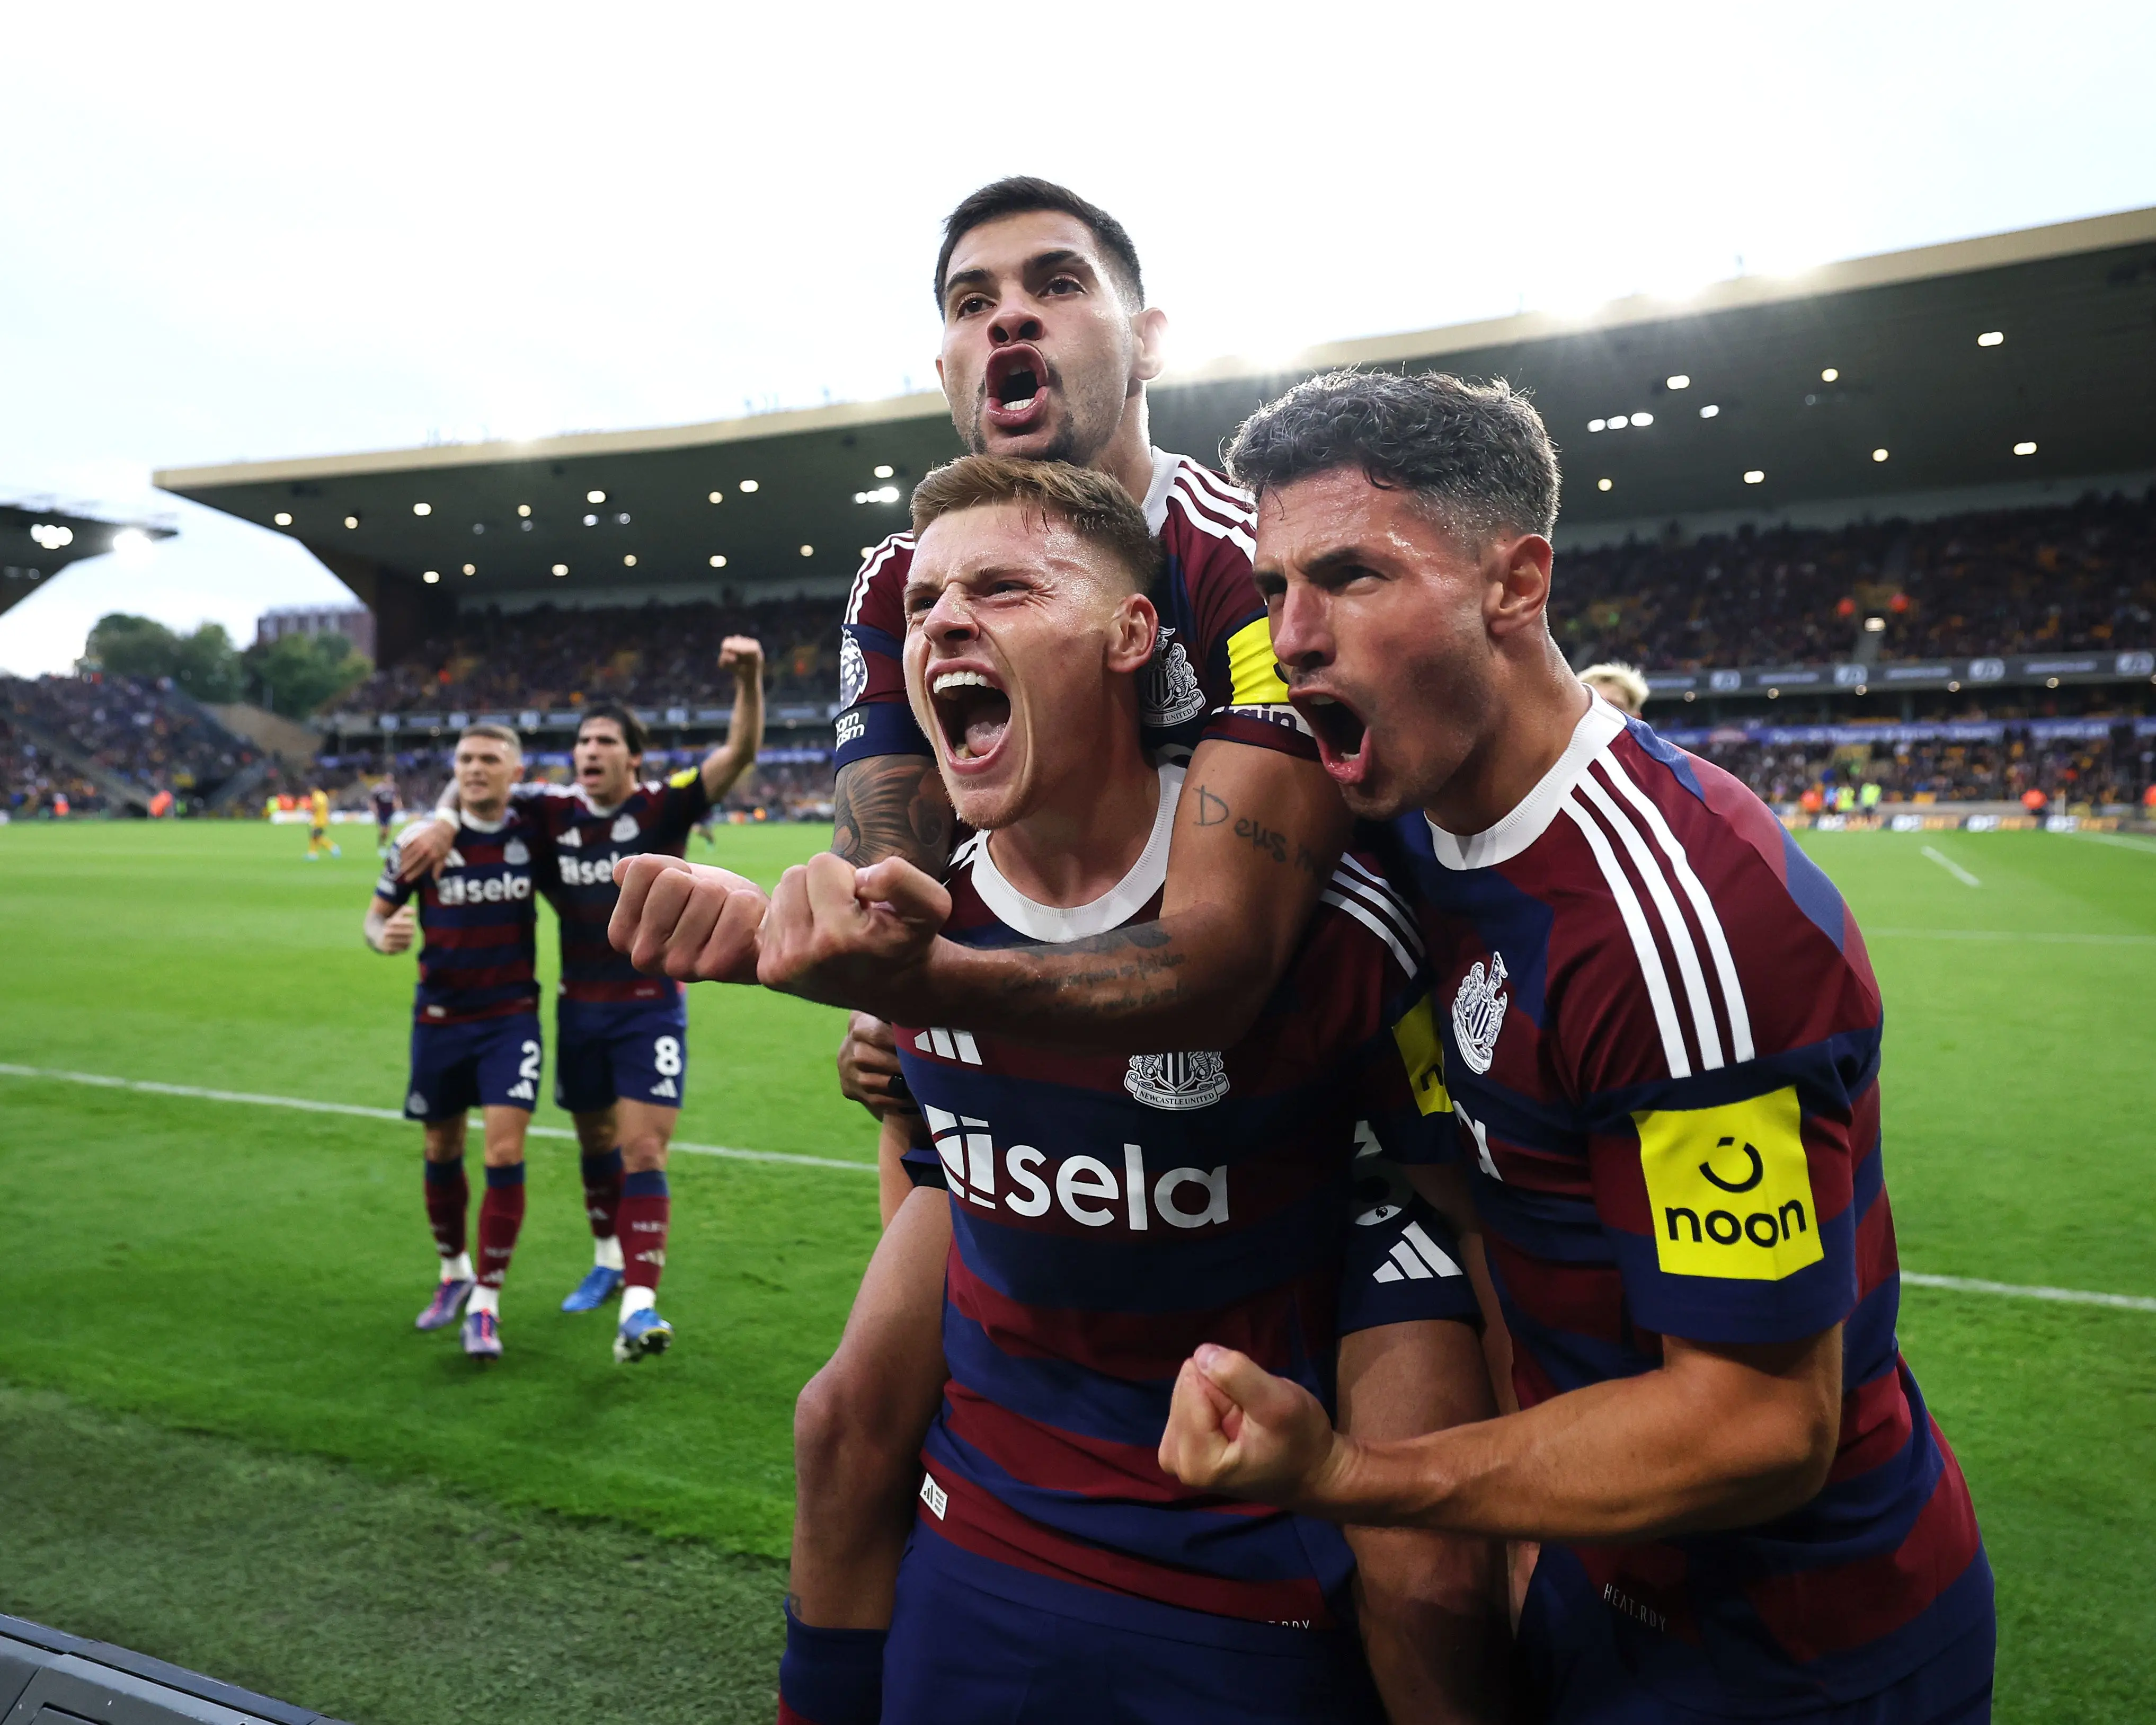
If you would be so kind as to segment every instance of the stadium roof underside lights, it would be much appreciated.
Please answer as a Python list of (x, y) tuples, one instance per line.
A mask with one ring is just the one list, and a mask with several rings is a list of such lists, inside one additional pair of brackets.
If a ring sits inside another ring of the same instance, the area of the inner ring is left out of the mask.
[(12, 501), (0, 500), (0, 614), (3, 614), (74, 562), (125, 548), (124, 534), (140, 535), (140, 543), (172, 537), (177, 530), (162, 522), (110, 520), (85, 512), (80, 506), (60, 507), (46, 500), (18, 498)]
[[(1740, 276), (1678, 300), (1640, 295), (1574, 317), (1544, 313), (1319, 347), (1267, 366), (1229, 360), (1169, 376), (1152, 390), (1155, 442), (1210, 459), (1242, 416), (1299, 377), (1344, 364), (1443, 369), (1530, 388), (1563, 453), (1567, 531), (1721, 513), (1766, 517), (1803, 502), (1848, 502), (2156, 468), (2156, 209), (2146, 209), (1824, 266), (1794, 276)], [(161, 471), (159, 486), (299, 538), (376, 611), (382, 662), (391, 663), (457, 606), (517, 596), (642, 598), (671, 587), (756, 588), (851, 573), (860, 550), (905, 525), (911, 483), (959, 449), (942, 397), (927, 394), (689, 426)]]

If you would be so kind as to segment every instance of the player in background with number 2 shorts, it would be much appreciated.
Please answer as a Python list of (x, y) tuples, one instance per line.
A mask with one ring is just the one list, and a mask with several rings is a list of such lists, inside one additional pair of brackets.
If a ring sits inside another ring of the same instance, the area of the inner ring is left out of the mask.
[[(463, 811), (439, 874), (417, 882), (402, 879), (393, 852), (365, 919), (364, 937), (374, 951), (393, 955), (409, 949), (413, 937), (413, 898), (426, 942), (420, 956), (406, 1117), (424, 1122), (427, 1209), (441, 1266), (436, 1295), (416, 1322), (423, 1332), (447, 1327), (463, 1315), (462, 1346), (475, 1358), (501, 1356), (500, 1296), (524, 1214), (525, 1137), (536, 1101), (542, 1056), (535, 971), (534, 826), (509, 800), (523, 762), (515, 732), (483, 724), (466, 729), (458, 742), (454, 768)], [(480, 1260), (476, 1275), (465, 1244), (469, 1187), (463, 1163), (468, 1108), (484, 1108), (486, 1189), (479, 1220)]]
[[(646, 736), (633, 712), (610, 704), (586, 709), (573, 750), (574, 787), (529, 783), (516, 788), (515, 806), (536, 825), (549, 851), (539, 885), (557, 912), (562, 949), (555, 1101), (572, 1113), (579, 1140), (587, 1209), (594, 1234), (594, 1268), (563, 1303), (565, 1312), (593, 1311), (620, 1290), (614, 1358), (629, 1363), (666, 1349), (674, 1331), (655, 1308), (671, 1214), (665, 1163), (686, 1083), (686, 1014), (680, 985), (640, 973), (608, 944), (607, 928), (619, 895), (613, 869), (620, 859), (649, 851), (680, 856), (691, 828), (755, 761), (762, 735), (762, 648), (752, 638), (728, 637), (718, 664), (736, 679), (736, 698), (726, 740), (701, 762), (663, 781), (640, 779)], [(446, 822), (438, 818), (423, 839), (407, 834), (408, 870), (428, 866)]]

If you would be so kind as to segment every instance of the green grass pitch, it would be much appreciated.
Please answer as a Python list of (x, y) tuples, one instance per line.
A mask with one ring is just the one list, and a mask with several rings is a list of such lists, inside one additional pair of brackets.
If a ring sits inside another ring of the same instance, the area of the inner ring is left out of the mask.
[[(831, 1081), (840, 1014), (749, 991), (698, 988), (692, 1001), (685, 1141), (860, 1162), (862, 1171), (678, 1155), (664, 1309), (680, 1331), (674, 1353), (634, 1370), (611, 1363), (605, 1319), (554, 1310), (590, 1256), (569, 1142), (533, 1141), (528, 1219), (504, 1303), (505, 1361), (485, 1372), (409, 1326), (434, 1274), (420, 1201), (417, 1128), (391, 1122), (1, 1075), (0, 1609), (126, 1643), (359, 1722), (767, 1719), (773, 1691), (793, 1393), (832, 1347), (875, 1231), (871, 1128)], [(2035, 834), (1862, 834), (1807, 841), (1857, 909), (1887, 995), (1887, 1163), (1906, 1270), (2156, 1296), (2149, 1195), (2156, 1167), (2156, 844)], [(367, 952), (357, 932), (375, 865), (367, 829), (342, 828), (343, 860), (308, 865), (292, 828), (85, 824), (0, 829), (0, 1063), (393, 1110), (403, 1093), (412, 964)], [(2156, 1671), (2156, 1313), (1907, 1288), (1902, 1342), (1970, 1477), (2001, 1586), (2003, 1721), (2143, 1719)], [(714, 858), (764, 880), (829, 840), (815, 828), (724, 829)]]

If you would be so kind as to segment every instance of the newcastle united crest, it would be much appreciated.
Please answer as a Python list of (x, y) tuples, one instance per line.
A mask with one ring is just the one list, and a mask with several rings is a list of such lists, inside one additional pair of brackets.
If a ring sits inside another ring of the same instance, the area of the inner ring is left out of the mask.
[(1130, 1060), (1123, 1086), (1134, 1098), (1150, 1106), (1175, 1112), (1207, 1106), (1225, 1095), (1229, 1086), (1220, 1054), (1214, 1051), (1133, 1055)]
[(1451, 1020), (1457, 1047), (1464, 1062), (1476, 1075), (1488, 1072), (1508, 1005), (1503, 986), (1507, 974), (1502, 954), (1494, 952), (1487, 968), (1478, 960), (1463, 978), (1451, 1008)]
[(1161, 628), (1154, 654), (1142, 676), (1140, 695), (1142, 723), (1156, 726), (1176, 726), (1195, 717), (1205, 710), (1206, 699), (1182, 644), (1174, 639), (1174, 629)]

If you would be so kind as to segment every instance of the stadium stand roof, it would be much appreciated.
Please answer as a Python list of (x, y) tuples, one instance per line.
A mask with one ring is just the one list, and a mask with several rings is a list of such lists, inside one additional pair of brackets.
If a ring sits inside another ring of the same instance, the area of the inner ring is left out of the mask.
[(164, 521), (108, 519), (77, 506), (60, 506), (49, 499), (0, 499), (0, 614), (6, 612), (73, 562), (113, 552), (121, 533), (133, 531), (151, 540), (172, 537), (177, 530)]
[[(1527, 386), (1560, 445), (1567, 475), (1564, 533), (1682, 516), (1758, 515), (1830, 501), (1892, 514), (1895, 498), (2156, 470), (2156, 208), (1833, 264), (1791, 276), (1739, 276), (1681, 300), (1637, 295), (1573, 316), (1546, 312), (1321, 347), (1265, 365), (1230, 359), (1168, 376), (1152, 391), (1155, 442), (1209, 456), (1245, 413), (1301, 375), (1348, 364), (1442, 369)], [(464, 604), (644, 598), (655, 589), (766, 587), (850, 574), (859, 550), (904, 524), (907, 484), (958, 449), (941, 394), (920, 395), (692, 425), (160, 471), (160, 487), (297, 537), (376, 612), (385, 664)]]

